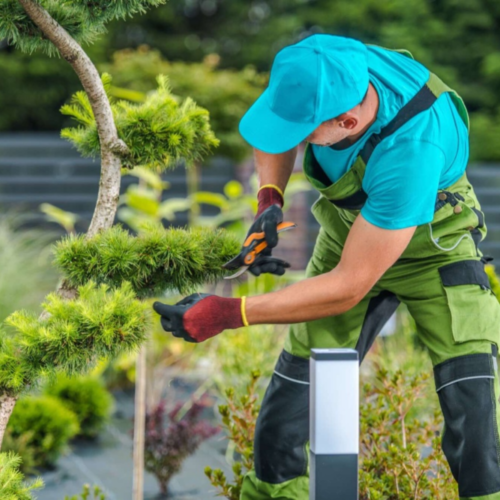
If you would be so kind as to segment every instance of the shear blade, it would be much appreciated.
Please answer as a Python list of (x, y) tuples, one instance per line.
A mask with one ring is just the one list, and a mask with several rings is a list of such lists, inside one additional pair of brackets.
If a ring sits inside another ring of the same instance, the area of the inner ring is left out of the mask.
[(226, 279), (227, 280), (236, 278), (240, 276), (244, 273), (246, 272), (249, 267), (250, 266), (242, 266), (237, 272), (232, 275), (224, 277), (224, 279)]

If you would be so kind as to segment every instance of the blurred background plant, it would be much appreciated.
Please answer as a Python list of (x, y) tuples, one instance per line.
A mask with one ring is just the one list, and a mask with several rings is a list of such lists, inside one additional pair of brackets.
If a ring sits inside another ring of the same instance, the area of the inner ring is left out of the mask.
[(76, 436), (80, 430), (77, 415), (65, 406), (62, 402), (55, 398), (47, 396), (23, 396), (17, 403), (8, 424), (5, 439), (2, 450), (16, 452), (22, 458), (21, 471), (30, 472), (34, 469), (44, 468), (53, 466), (59, 457), (65, 450), (70, 439)]
[(267, 79), (266, 75), (257, 73), (253, 66), (245, 66), (241, 70), (219, 69), (220, 56), (214, 53), (206, 56), (198, 63), (188, 63), (177, 60), (169, 61), (162, 56), (161, 52), (142, 44), (136, 50), (126, 49), (113, 53), (112, 62), (100, 65), (100, 69), (113, 75), (113, 86), (110, 91), (111, 95), (118, 98), (141, 102), (146, 99), (146, 94), (155, 88), (157, 74), (167, 74), (172, 92), (181, 98), (189, 96), (198, 104), (209, 111), (211, 126), (221, 143), (217, 153), (222, 156), (238, 161), (245, 159), (249, 152), (249, 147), (238, 132), (238, 123), (243, 114), (263, 90)]
[[(436, 2), (416, 0), (374, 4), (371, 0), (361, 0), (354, 5), (347, 0), (305, 2), (301, 0), (268, 2), (264, 0), (256, 2), (213, 0), (184, 0), (166, 4), (143, 16), (111, 23), (106, 34), (88, 50), (92, 58), (101, 64), (101, 68), (116, 75), (116, 86), (147, 93), (157, 73), (171, 75), (174, 93), (190, 95), (213, 114), (215, 131), (229, 149), (236, 150), (242, 146), (235, 127), (227, 126), (223, 119), (219, 128), (217, 109), (225, 109), (224, 114), (238, 117), (263, 85), (258, 71), (268, 71), (275, 53), (284, 46), (314, 33), (323, 32), (358, 37), (367, 42), (389, 47), (405, 47), (464, 96), (466, 102), (472, 112), (472, 146), (474, 160), (499, 161), (500, 147), (495, 139), (500, 129), (500, 98), (496, 90), (500, 79), (500, 66), (497, 48), (500, 36), (495, 26), (499, 15), (496, 4), (471, 3), (466, 0)], [(0, 70), (3, 77), (0, 106), (3, 111), (0, 123), (0, 130), (26, 130), (26, 126), (40, 130), (58, 130), (63, 123), (56, 110), (78, 86), (77, 80), (62, 61), (45, 59), (39, 55), (32, 57), (4, 48), (0, 53)], [(219, 89), (224, 86), (231, 90), (233, 99), (221, 98), (213, 109), (203, 100), (207, 94), (214, 103)], [(47, 78), (58, 73), (58, 85), (45, 85)]]
[(74, 413), (78, 419), (79, 427), (78, 437), (88, 438), (92, 439), (96, 437), (108, 421), (111, 414), (113, 402), (112, 397), (98, 378), (91, 376), (68, 377), (67, 375), (58, 375), (56, 379), (47, 385), (44, 391), (46, 395), (56, 398), (66, 407)]
[(254, 462), (253, 448), (256, 422), (260, 408), (259, 403), (261, 399), (257, 392), (257, 385), (261, 375), (259, 371), (253, 369), (244, 394), (238, 396), (233, 388), (227, 388), (224, 395), (226, 404), (221, 404), (218, 408), (224, 428), (228, 436), (229, 444), (226, 456), (231, 466), (233, 477), (229, 479), (221, 469), (212, 469), (209, 465), (205, 469), (205, 474), (218, 493), (218, 496), (222, 496), (230, 500), (239, 500), (245, 474), (252, 469)]
[(360, 423), (361, 449), (360, 476), (360, 500), (410, 498), (421, 500), (431, 499), (442, 500), (458, 497), (457, 487), (440, 446), (442, 421), (436, 396), (425, 397), (426, 417), (416, 410), (415, 405), (425, 394), (429, 385), (430, 371), (420, 375), (409, 376), (400, 369), (391, 373), (381, 367), (375, 374), (376, 381), (371, 384), (365, 384), (362, 396)]
[(183, 412), (184, 406), (183, 402), (178, 402), (170, 411), (166, 412), (166, 401), (162, 399), (146, 416), (145, 469), (155, 475), (158, 482), (162, 496), (167, 497), (169, 483), (173, 475), (179, 472), (185, 459), (194, 453), (202, 442), (218, 433), (219, 429), (213, 426), (206, 420), (200, 417), (207, 404), (203, 398), (197, 401), (191, 401), (187, 410)]
[(57, 273), (50, 267), (51, 255), (51, 244), (55, 235), (37, 229), (19, 231), (18, 229), (23, 221), (21, 214), (0, 217), (0, 260), (3, 264), (0, 268), (0, 322), (4, 320), (17, 309), (32, 309), (37, 307), (47, 293), (54, 288), (57, 282)]
[(105, 493), (97, 486), (91, 486), (87, 484), (83, 486), (82, 492), (78, 495), (70, 496), (66, 496), (64, 500), (106, 500)]

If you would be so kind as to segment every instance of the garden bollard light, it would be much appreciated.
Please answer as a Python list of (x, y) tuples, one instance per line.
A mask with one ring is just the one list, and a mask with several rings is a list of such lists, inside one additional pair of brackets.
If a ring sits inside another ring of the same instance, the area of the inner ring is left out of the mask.
[(310, 500), (358, 500), (359, 413), (359, 361), (358, 352), (352, 349), (312, 349), (310, 361), (310, 412)]

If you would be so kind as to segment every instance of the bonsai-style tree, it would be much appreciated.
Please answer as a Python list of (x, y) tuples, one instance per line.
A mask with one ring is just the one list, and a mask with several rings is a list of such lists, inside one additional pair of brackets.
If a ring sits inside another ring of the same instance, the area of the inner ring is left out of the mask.
[(8, 326), (0, 340), (0, 442), (18, 396), (42, 376), (59, 370), (71, 373), (85, 371), (101, 356), (113, 356), (127, 349), (136, 349), (145, 338), (148, 326), (147, 305), (138, 299), (172, 290), (189, 291), (222, 275), (221, 264), (236, 254), (239, 246), (238, 241), (223, 231), (167, 229), (158, 224), (141, 227), (136, 236), (120, 227), (113, 227), (119, 195), (122, 170), (141, 166), (159, 173), (183, 161), (188, 168), (203, 159), (218, 143), (209, 125), (208, 113), (188, 97), (183, 101), (171, 95), (166, 77), (158, 77), (158, 89), (138, 104), (109, 99), (110, 75), (100, 75), (80, 44), (92, 42), (111, 20), (144, 12), (149, 8), (162, 4), (163, 0), (80, 1), (76, 0), (5, 0), (0, 3), (0, 37), (23, 52), (43, 51), (49, 55), (59, 55), (73, 67), (83, 87), (61, 111), (78, 121), (77, 127), (63, 130), (62, 135), (74, 143), (82, 155), (100, 157), (101, 173), (97, 203), (86, 235), (69, 235), (55, 246), (56, 264), (64, 277), (56, 293), (49, 295), (43, 305), (44, 313), (38, 318), (26, 312), (17, 312), (7, 319)]

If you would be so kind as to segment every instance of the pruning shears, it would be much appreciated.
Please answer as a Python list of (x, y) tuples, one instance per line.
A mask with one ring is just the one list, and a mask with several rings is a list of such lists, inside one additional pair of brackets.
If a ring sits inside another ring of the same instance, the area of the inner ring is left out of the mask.
[[(221, 266), (225, 269), (232, 270), (238, 269), (237, 272), (230, 276), (224, 277), (224, 279), (233, 279), (242, 275), (259, 257), (261, 253), (268, 245), (265, 239), (265, 234), (263, 231), (251, 233), (244, 242), (241, 252), (236, 257)], [(296, 224), (292, 222), (281, 222), (277, 227), (277, 232), (280, 233), (295, 228)]]

